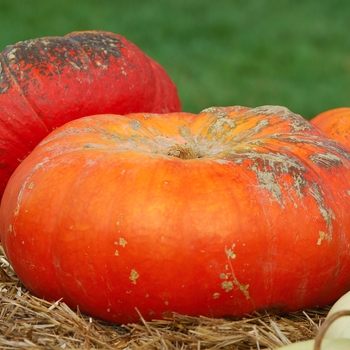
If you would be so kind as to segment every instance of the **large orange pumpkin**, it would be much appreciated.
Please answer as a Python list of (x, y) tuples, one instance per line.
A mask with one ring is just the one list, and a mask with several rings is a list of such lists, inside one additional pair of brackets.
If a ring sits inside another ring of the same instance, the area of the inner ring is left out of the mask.
[(350, 107), (342, 107), (325, 111), (319, 114), (310, 121), (310, 122), (318, 127), (324, 132), (332, 139), (344, 144), (350, 147)]
[(132, 322), (139, 319), (136, 307), (146, 320), (163, 317), (173, 312), (191, 315), (220, 316), (240, 316), (258, 310), (285, 312), (331, 303), (350, 289), (350, 156), (341, 145), (325, 137), (323, 133), (301, 117), (282, 107), (265, 106), (253, 109), (237, 107), (210, 108), (196, 115), (186, 113), (113, 115), (98, 115), (73, 121), (56, 130), (43, 140), (15, 171), (8, 184), (2, 200), (0, 216), (3, 247), (18, 276), (27, 288), (36, 295), (51, 300), (62, 299), (69, 305), (91, 315), (118, 323)]
[(99, 31), (73, 32), (63, 37), (46, 37), (25, 41), (6, 47), (0, 54), (0, 198), (11, 174), (18, 165), (47, 134), (57, 127), (73, 119), (99, 113), (110, 113), (125, 114), (133, 112), (149, 112), (160, 113), (180, 111), (181, 105), (176, 88), (164, 69), (132, 43), (122, 36), (114, 33)]

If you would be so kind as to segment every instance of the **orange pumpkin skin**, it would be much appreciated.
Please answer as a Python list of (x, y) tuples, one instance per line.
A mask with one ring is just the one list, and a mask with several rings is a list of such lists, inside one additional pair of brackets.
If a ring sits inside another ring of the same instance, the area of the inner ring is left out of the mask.
[(323, 133), (299, 116), (282, 107), (265, 106), (253, 109), (236, 106), (223, 108), (210, 108), (196, 115), (186, 113), (114, 115), (98, 115), (75, 120), (57, 129), (44, 139), (16, 170), (10, 180), (3, 196), (0, 215), (3, 247), (18, 276), (27, 288), (36, 295), (51, 300), (62, 299), (70, 306), (93, 316), (117, 323), (138, 322), (137, 308), (146, 320), (168, 316), (172, 312), (213, 317), (240, 316), (258, 310), (288, 312), (317, 305), (322, 306), (336, 300), (350, 288), (350, 156), (340, 144), (324, 137)]
[(72, 32), (64, 37), (46, 37), (29, 40), (6, 47), (0, 54), (0, 198), (10, 176), (18, 165), (49, 132), (71, 120), (90, 115), (102, 113), (127, 114), (134, 112), (146, 112), (161, 113), (181, 111), (181, 104), (176, 87), (163, 67), (146, 55), (135, 45), (122, 36), (114, 33), (101, 31)]
[(324, 132), (332, 139), (337, 141), (350, 147), (350, 107), (341, 107), (322, 112), (311, 120), (310, 122), (314, 125), (318, 127)]

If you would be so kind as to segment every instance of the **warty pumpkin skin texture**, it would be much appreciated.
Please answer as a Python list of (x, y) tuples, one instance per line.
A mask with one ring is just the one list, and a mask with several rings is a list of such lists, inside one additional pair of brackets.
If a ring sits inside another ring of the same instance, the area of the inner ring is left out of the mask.
[(332, 139), (337, 141), (349, 147), (350, 147), (350, 107), (342, 107), (325, 111), (319, 114), (309, 121), (314, 125), (318, 127), (324, 132)]
[(272, 312), (287, 312), (333, 302), (350, 289), (350, 155), (339, 144), (325, 137), (323, 133), (301, 117), (282, 107), (266, 106), (253, 109), (236, 106), (207, 109), (197, 115), (187, 113), (114, 115), (98, 115), (69, 122), (46, 137), (15, 171), (6, 188), (2, 201), (0, 216), (3, 247), (14, 269), (25, 286), (36, 295), (51, 300), (62, 299), (70, 306), (96, 317), (118, 323), (139, 321), (138, 310), (146, 320), (168, 316), (172, 312), (213, 317), (242, 316), (255, 310), (268, 310)]
[(64, 37), (44, 37), (17, 43), (6, 47), (0, 54), (0, 198), (11, 174), (18, 165), (47, 134), (57, 127), (71, 120), (85, 116), (101, 113), (127, 114), (134, 112), (147, 112), (162, 113), (180, 111), (181, 106), (176, 87), (164, 69), (157, 63), (146, 55), (136, 46), (121, 35), (100, 31), (72, 32)]

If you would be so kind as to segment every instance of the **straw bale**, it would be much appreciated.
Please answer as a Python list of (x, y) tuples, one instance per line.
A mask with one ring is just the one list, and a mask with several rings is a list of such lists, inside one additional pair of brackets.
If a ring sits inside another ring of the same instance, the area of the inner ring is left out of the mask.
[(105, 322), (71, 310), (62, 300), (51, 302), (40, 299), (33, 295), (21, 284), (5, 256), (0, 243), (0, 349), (101, 349), (123, 349), (127, 350), (140, 349), (162, 349), (166, 350), (181, 349), (235, 349), (242, 350), (259, 349), (276, 349), (286, 344), (314, 338), (330, 307), (300, 311), (283, 316), (270, 314), (255, 314), (239, 319), (213, 319), (205, 317), (192, 317), (174, 313), (169, 319), (146, 322), (140, 313), (140, 322), (126, 325), (117, 325)]

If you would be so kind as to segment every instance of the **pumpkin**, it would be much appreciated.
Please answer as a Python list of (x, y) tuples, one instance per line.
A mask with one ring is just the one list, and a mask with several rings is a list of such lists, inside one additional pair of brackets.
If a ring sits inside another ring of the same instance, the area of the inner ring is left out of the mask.
[(350, 341), (349, 339), (329, 338), (325, 338), (322, 342), (321, 347), (316, 347), (315, 349), (315, 340), (309, 340), (298, 342), (292, 344), (277, 348), (279, 350), (346, 350), (350, 349)]
[(310, 122), (314, 125), (318, 127), (324, 132), (331, 138), (350, 147), (350, 107), (344, 107), (328, 110), (323, 112), (314, 117)]
[(350, 340), (350, 291), (349, 291), (338, 299), (331, 308), (328, 314), (326, 319), (329, 319), (335, 314), (342, 311), (347, 311), (348, 315), (344, 317), (335, 320), (330, 326), (325, 334), (325, 337), (330, 338), (346, 338)]
[(326, 320), (322, 325), (318, 331), (315, 338), (310, 340), (298, 342), (285, 346), (278, 348), (284, 350), (345, 350), (350, 349), (350, 339), (346, 337), (347, 338), (339, 338), (337, 333), (337, 337), (328, 337), (329, 331), (333, 326), (340, 325), (346, 332), (346, 327), (349, 323), (343, 321), (344, 316), (349, 318), (350, 314), (350, 310), (343, 310), (335, 311), (331, 314), (328, 314)]
[(25, 41), (6, 47), (0, 55), (0, 198), (11, 174), (18, 165), (47, 134), (57, 127), (76, 118), (99, 113), (110, 113), (125, 114), (133, 112), (151, 112), (160, 113), (180, 111), (181, 106), (175, 86), (163, 68), (125, 38), (114, 33), (98, 31), (73, 32), (63, 37), (46, 37)]
[(254, 108), (234, 106), (209, 108), (196, 115), (184, 112), (164, 114), (135, 113), (126, 116), (106, 114), (87, 117), (72, 121), (50, 133), (17, 168), (6, 187), (0, 211), (0, 232), (5, 253), (21, 281), (35, 295), (51, 301), (61, 299), (71, 307), (93, 316), (117, 323), (138, 322), (140, 313), (145, 320), (164, 318), (175, 312), (194, 316), (223, 317), (227, 316), (238, 317), (260, 310), (281, 313), (332, 303), (350, 289), (350, 155), (340, 144), (325, 137), (324, 133), (299, 116), (283, 107), (265, 106)]

